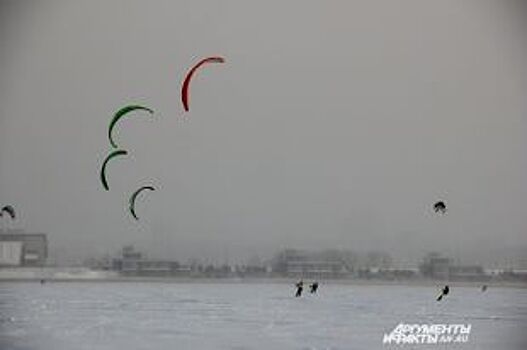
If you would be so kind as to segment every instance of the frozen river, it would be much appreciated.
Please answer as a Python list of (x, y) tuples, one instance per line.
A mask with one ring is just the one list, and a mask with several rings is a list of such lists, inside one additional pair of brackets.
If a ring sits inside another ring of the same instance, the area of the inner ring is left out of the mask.
[[(478, 288), (454, 287), (443, 302), (435, 302), (437, 291), (434, 287), (402, 286), (321, 285), (318, 295), (305, 294), (300, 298), (293, 298), (294, 286), (285, 284), (199, 283), (111, 283), (92, 282), (71, 283), (0, 283), (0, 350), (7, 350), (119, 350), (146, 349), (150, 350), (205, 349), (393, 349), (512, 349), (527, 350), (527, 289), (490, 287), (485, 293)], [(445, 344), (383, 345), (383, 336), (400, 324), (471, 324), (470, 333), (466, 342)]]

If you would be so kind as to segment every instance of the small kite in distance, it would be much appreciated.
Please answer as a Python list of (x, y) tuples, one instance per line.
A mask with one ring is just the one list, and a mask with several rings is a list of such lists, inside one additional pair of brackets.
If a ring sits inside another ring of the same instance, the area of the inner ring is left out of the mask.
[(181, 93), (181, 97), (184, 109), (187, 113), (189, 110), (189, 86), (192, 78), (197, 69), (203, 65), (209, 63), (225, 63), (225, 58), (217, 56), (208, 57), (201, 60), (190, 69), (185, 78), (182, 85)]
[(146, 190), (153, 191), (156, 189), (152, 186), (144, 186), (142, 187), (141, 187), (132, 194), (129, 201), (129, 209), (132, 216), (137, 220), (139, 220), (138, 216), (136, 215), (135, 208), (135, 202), (138, 195), (142, 192)]
[(439, 201), (435, 203), (433, 207), (434, 211), (437, 213), (445, 214), (447, 210), (445, 203), (443, 201)]
[(13, 206), (9, 205), (5, 205), (0, 211), (0, 217), (4, 215), (1, 215), (5, 212), (8, 213), (12, 220), (13, 220), (16, 218), (16, 214), (14, 209)]

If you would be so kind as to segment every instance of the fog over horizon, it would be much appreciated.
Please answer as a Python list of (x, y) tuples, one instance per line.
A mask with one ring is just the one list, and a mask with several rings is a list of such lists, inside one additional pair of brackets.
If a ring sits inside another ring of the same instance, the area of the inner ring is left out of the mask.
[[(193, 257), (209, 261), (237, 263), (258, 255), (263, 260), (282, 248), (387, 251), (399, 264), (412, 263), (434, 250), (466, 263), (527, 266), (527, 156), (527, 6), (520, 1), (475, 0), (463, 1), (376, 0), (344, 1), (136, 1), (53, 1), (39, 2), (0, 1), (0, 204), (12, 204), (20, 215), (15, 222), (0, 218), (3, 226), (48, 234), (51, 257), (72, 261), (118, 251), (124, 244), (134, 244), (152, 256), (183, 261)], [(120, 121), (115, 134), (119, 144), (131, 155), (108, 166), (109, 193), (103, 190), (99, 178), (100, 167), (109, 150), (107, 130), (111, 117), (122, 105), (143, 104), (155, 110), (153, 118), (141, 115)], [(192, 81), (188, 119), (181, 119), (180, 87), (187, 70), (200, 59), (214, 54), (226, 57), (226, 64), (205, 66)], [(137, 200), (138, 222), (127, 213), (128, 197), (136, 188), (152, 183), (157, 189)], [(432, 204), (443, 199), (449, 208), (445, 216), (433, 213)]]

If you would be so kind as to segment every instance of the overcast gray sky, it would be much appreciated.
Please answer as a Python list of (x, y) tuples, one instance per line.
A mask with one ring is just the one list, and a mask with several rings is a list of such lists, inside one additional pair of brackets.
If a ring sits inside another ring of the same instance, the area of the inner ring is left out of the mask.
[[(527, 32), (525, 7), (518, 1), (419, 1), (299, 1), (114, 1), (90, 1), (2, 2), (0, 32), (0, 201), (15, 205), (20, 216), (13, 226), (32, 232), (48, 232), (52, 253), (71, 257), (114, 252), (124, 243), (135, 243), (157, 256), (182, 260), (195, 256), (236, 261), (257, 254), (264, 259), (281, 247), (386, 250), (398, 261), (410, 261), (431, 250), (445, 251), (454, 257), (491, 264), (527, 256), (527, 220), (524, 207), (527, 196)], [(129, 103), (142, 103), (156, 110), (155, 118), (135, 117), (120, 122), (117, 139), (132, 156), (109, 165), (110, 193), (102, 190), (98, 172), (108, 151), (107, 126), (114, 111)], [(226, 58), (226, 64), (206, 66), (192, 81), (189, 120), (181, 123), (180, 84), (188, 68), (201, 57), (219, 54)], [(158, 190), (139, 199), (137, 208), (141, 221), (136, 223), (127, 212), (128, 195), (140, 185), (152, 183)], [(430, 206), (440, 198), (450, 207), (446, 216), (437, 217)]]

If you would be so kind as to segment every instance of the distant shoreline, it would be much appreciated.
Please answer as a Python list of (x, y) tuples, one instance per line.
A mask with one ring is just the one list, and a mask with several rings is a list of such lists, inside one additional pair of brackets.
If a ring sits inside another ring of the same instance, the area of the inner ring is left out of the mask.
[[(92, 283), (155, 283), (178, 284), (289, 284), (294, 285), (298, 278), (273, 277), (269, 278), (248, 277), (244, 278), (217, 278), (199, 277), (195, 278), (185, 277), (157, 277), (125, 276), (115, 276), (117, 277), (95, 278), (72, 277), (62, 278), (44, 278), (46, 283), (71, 283), (75, 282)], [(421, 279), (415, 280), (391, 280), (369, 279), (316, 279), (319, 283), (328, 285), (379, 286), (404, 286), (427, 287), (437, 287), (446, 284), (455, 287), (470, 287), (479, 288), (483, 285), (490, 287), (517, 288), (527, 288), (527, 283), (519, 282), (510, 282), (488, 281), (483, 282), (465, 281), (452, 281), (430, 280)], [(40, 282), (43, 278), (26, 278), (0, 277), (0, 283), (17, 283)], [(303, 278), (307, 282), (314, 280), (309, 278)]]

